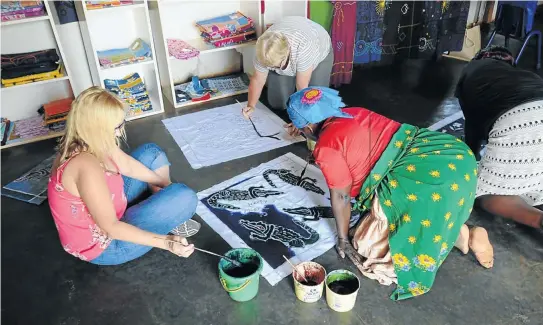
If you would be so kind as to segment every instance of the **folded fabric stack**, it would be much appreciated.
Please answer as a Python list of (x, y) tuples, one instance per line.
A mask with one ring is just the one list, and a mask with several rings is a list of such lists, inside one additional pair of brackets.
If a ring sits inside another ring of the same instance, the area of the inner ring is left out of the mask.
[(200, 51), (184, 41), (176, 39), (167, 39), (167, 43), (169, 54), (170, 56), (180, 60), (186, 60), (195, 57), (199, 55)]
[(249, 79), (245, 73), (231, 75), (200, 80), (198, 77), (192, 77), (192, 81), (174, 86), (177, 103), (192, 102), (205, 101), (215, 97), (231, 95), (236, 93), (240, 93), (248, 89)]
[[(3, 137), (2, 141), (2, 145), (18, 142), (37, 137), (47, 135), (51, 132), (49, 128), (43, 126), (43, 120), (42, 116), (35, 116), (30, 118), (9, 122), (9, 128), (6, 124), (6, 130)], [(3, 130), (4, 128), (3, 124), (2, 126)]]
[(9, 21), (16, 20), (33, 17), (41, 16), (45, 15), (45, 10), (44, 5), (42, 1), (0, 1), (1, 15), (1, 21)]
[(129, 105), (129, 109), (128, 116), (135, 116), (147, 111), (152, 110), (151, 102), (147, 91), (142, 79), (137, 72), (127, 76), (122, 79), (104, 79), (105, 88), (109, 91), (115, 94)]
[(116, 1), (86, 1), (86, 4), (87, 10), (104, 9), (102, 8), (115, 7), (125, 5), (129, 5), (133, 4), (133, 0), (118, 0)]
[(60, 59), (55, 49), (45, 50), (25, 53), (1, 55), (1, 84), (6, 87), (38, 81), (46, 80), (54, 78), (62, 77)]
[(256, 33), (253, 20), (239, 12), (236, 12), (231, 14), (196, 22), (196, 26), (198, 27), (205, 42), (216, 47), (223, 47), (246, 42), (256, 39)]
[(38, 110), (39, 116), (34, 116), (30, 118), (15, 121), (11, 121), (6, 118), (0, 118), (1, 124), (1, 145), (5, 145), (10, 143), (17, 142), (36, 137), (46, 135), (52, 132), (59, 132), (64, 130), (65, 128), (67, 116), (71, 108), (72, 98), (68, 98), (50, 102), (44, 105)]
[(44, 122), (42, 123), (46, 126), (52, 131), (62, 131), (65, 127), (67, 117), (70, 110), (73, 99), (67, 98), (50, 102), (42, 106), (38, 111), (43, 117)]
[(152, 54), (151, 47), (145, 42), (141, 39), (136, 39), (130, 46), (129, 48), (114, 49), (101, 51), (97, 51), (97, 55), (99, 60), (100, 65), (105, 68), (109, 68), (133, 63), (152, 59)]
[(12, 122), (8, 119), (4, 118), (0, 118), (1, 122), (1, 145), (5, 145), (13, 129), (12, 124)]

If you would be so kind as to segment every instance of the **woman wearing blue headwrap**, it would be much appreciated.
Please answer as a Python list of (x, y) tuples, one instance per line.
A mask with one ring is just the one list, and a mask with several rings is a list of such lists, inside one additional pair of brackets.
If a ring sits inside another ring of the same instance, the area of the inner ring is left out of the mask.
[[(493, 253), (485, 229), (477, 227), (470, 230), (463, 224), (468, 218), (473, 204), (477, 178), (476, 163), (472, 151), (461, 141), (450, 135), (396, 122), (363, 108), (346, 108), (337, 91), (326, 88), (314, 87), (301, 90), (290, 97), (287, 110), (293, 124), (307, 137), (317, 141), (313, 155), (317, 164), (321, 169), (328, 185), (338, 234), (337, 250), (341, 257), (349, 256), (363, 274), (384, 284), (398, 283), (391, 299), (400, 300), (426, 293), (432, 285), (438, 269), (454, 245), (465, 253), (472, 249), (480, 263), (486, 267), (492, 267)], [(356, 198), (353, 208), (367, 215), (350, 231), (351, 198)]]

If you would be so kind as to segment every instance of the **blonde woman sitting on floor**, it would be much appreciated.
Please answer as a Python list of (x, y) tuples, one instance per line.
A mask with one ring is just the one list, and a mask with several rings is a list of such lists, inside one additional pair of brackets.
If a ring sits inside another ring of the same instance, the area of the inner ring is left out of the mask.
[[(84, 91), (75, 99), (68, 117), (65, 136), (61, 140), (58, 156), (53, 166), (48, 187), (49, 204), (64, 250), (76, 257), (94, 264), (105, 265), (121, 264), (146, 254), (153, 246), (167, 250), (179, 256), (189, 257), (195, 248), (182, 237), (166, 234), (193, 216), (198, 201), (194, 191), (182, 184), (171, 183), (169, 175), (169, 162), (164, 152), (156, 144), (144, 144), (128, 155), (118, 147), (118, 139), (124, 136), (125, 104), (112, 94), (98, 87), (93, 87)], [(127, 205), (134, 203), (149, 187), (155, 194), (127, 209)]]

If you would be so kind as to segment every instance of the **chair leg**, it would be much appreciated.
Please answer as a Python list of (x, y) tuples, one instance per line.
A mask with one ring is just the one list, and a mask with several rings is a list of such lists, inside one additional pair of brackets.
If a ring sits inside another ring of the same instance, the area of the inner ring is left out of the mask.
[(495, 28), (492, 32), (488, 42), (485, 48), (490, 46), (497, 32), (497, 28)]
[(489, 47), (491, 44), (496, 34), (498, 29), (501, 24), (501, 22), (503, 6), (498, 4), (498, 8), (497, 13), (495, 17), (495, 27), (491, 34), (491, 35), (487, 44), (486, 47)]
[(517, 65), (531, 37), (536, 36), (537, 38), (537, 56), (536, 69), (540, 69), (541, 67), (541, 56), (542, 40), (542, 36), (541, 31), (537, 30), (528, 33), (524, 42), (515, 60), (515, 65)]

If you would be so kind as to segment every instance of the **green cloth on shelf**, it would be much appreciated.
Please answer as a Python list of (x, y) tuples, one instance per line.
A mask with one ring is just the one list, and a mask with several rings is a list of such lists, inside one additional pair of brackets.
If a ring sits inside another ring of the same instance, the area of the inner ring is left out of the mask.
[(333, 16), (333, 4), (329, 1), (316, 0), (312, 0), (310, 3), (310, 19), (315, 22), (323, 26), (330, 34), (332, 20)]

